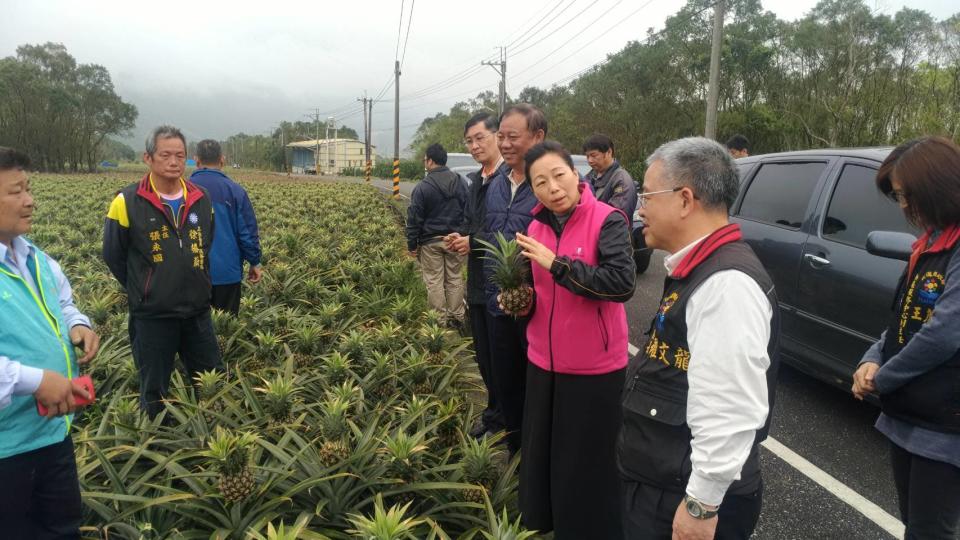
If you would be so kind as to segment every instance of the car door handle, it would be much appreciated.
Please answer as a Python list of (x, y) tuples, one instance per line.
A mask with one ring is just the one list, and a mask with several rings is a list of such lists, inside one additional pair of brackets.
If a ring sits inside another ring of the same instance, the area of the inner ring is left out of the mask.
[(828, 266), (832, 263), (828, 259), (812, 254), (804, 254), (804, 259), (810, 263), (810, 265), (816, 268)]

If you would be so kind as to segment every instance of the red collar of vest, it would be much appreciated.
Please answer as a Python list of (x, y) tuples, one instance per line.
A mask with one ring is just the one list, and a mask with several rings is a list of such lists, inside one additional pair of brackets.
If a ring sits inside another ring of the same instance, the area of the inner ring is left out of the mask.
[(695, 246), (683, 259), (669, 276), (675, 279), (685, 279), (694, 269), (711, 255), (715, 251), (723, 245), (741, 240), (742, 236), (739, 224), (732, 223), (716, 230)]
[(912, 275), (914, 269), (921, 255), (929, 253), (936, 253), (952, 249), (960, 238), (960, 226), (956, 225), (951, 225), (943, 230), (937, 239), (929, 248), (926, 247), (929, 240), (933, 233), (933, 229), (928, 229), (913, 245), (913, 251), (910, 258), (908, 275)]
[[(160, 198), (151, 185), (149, 171), (141, 180), (137, 189), (137, 194), (147, 200), (160, 211), (165, 213), (164, 207)], [(193, 183), (188, 180), (182, 180), (186, 188), (184, 195), (184, 208), (180, 225), (186, 217), (191, 207), (195, 202), (203, 197), (203, 192)]]

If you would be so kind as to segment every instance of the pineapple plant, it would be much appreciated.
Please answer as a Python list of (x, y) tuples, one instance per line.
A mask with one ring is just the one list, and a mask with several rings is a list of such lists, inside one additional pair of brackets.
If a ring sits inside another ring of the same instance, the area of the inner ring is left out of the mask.
[(267, 330), (263, 331), (256, 331), (253, 336), (256, 346), (256, 357), (270, 363), (278, 359), (283, 350), (283, 341), (272, 331)]
[(118, 439), (124, 436), (135, 434), (140, 423), (141, 417), (139, 401), (134, 398), (129, 399), (118, 399), (112, 402), (109, 410), (113, 420), (113, 424), (115, 435)]
[(385, 510), (382, 495), (375, 496), (374, 515), (370, 517), (353, 513), (348, 519), (354, 528), (346, 531), (356, 537), (374, 540), (414, 540), (420, 537), (415, 532), (422, 523), (423, 519), (416, 519), (407, 515), (411, 503), (394, 505), (389, 510)]
[[(394, 436), (386, 438), (380, 451), (385, 468), (385, 477), (399, 480), (403, 484), (409, 484), (416, 481), (423, 466), (424, 455), (428, 448), (424, 442), (421, 434), (409, 434), (402, 430), (398, 430)], [(396, 495), (401, 502), (411, 502), (414, 498), (414, 493), (407, 491)]]
[(377, 402), (381, 402), (386, 400), (396, 394), (397, 387), (396, 382), (396, 370), (394, 361), (392, 356), (385, 353), (373, 352), (373, 365), (366, 379), (365, 393)]
[(201, 410), (204, 420), (209, 424), (214, 423), (218, 415), (222, 413), (224, 409), (223, 401), (217, 397), (218, 392), (222, 389), (225, 382), (225, 373), (214, 370), (199, 373), (195, 377), (195, 383), (198, 394), (198, 404)]
[(363, 332), (356, 330), (351, 330), (348, 334), (341, 335), (337, 348), (338, 352), (360, 365), (365, 363), (371, 343), (370, 337)]
[(328, 329), (336, 327), (336, 324), (342, 315), (344, 304), (339, 302), (329, 302), (321, 305), (317, 313), (318, 321), (322, 327)]
[(350, 427), (348, 419), (350, 407), (350, 402), (339, 397), (332, 397), (324, 402), (322, 406), (322, 416), (320, 424), (320, 430), (323, 441), (318, 451), (321, 462), (325, 467), (331, 467), (349, 457), (350, 450), (347, 444), (350, 433)]
[(389, 313), (391, 313), (394, 321), (401, 325), (406, 323), (414, 318), (414, 314), (416, 307), (416, 303), (412, 295), (403, 296), (399, 296), (394, 299), (388, 307)]
[(339, 351), (335, 351), (322, 358), (321, 370), (325, 378), (327, 385), (331, 387), (340, 385), (351, 377), (351, 371), (352, 363), (350, 357), (340, 353)]
[(299, 390), (291, 379), (279, 374), (271, 380), (261, 378), (263, 385), (255, 390), (263, 394), (262, 402), (268, 418), (268, 428), (277, 430), (294, 421), (293, 411), (296, 404)]
[(507, 240), (502, 233), (496, 232), (496, 244), (481, 240), (476, 240), (484, 247), (480, 248), (487, 253), (483, 258), (490, 260), (494, 263), (494, 270), (490, 280), (501, 290), (499, 300), (505, 312), (514, 316), (527, 311), (532, 301), (532, 290), (527, 283), (527, 279), (529, 272), (529, 263), (521, 254), (519, 246), (515, 240)]
[(421, 328), (419, 335), (421, 341), (427, 352), (427, 361), (432, 364), (441, 364), (443, 360), (443, 353), (446, 348), (449, 332), (441, 326), (431, 324)]
[(250, 450), (257, 440), (256, 435), (248, 432), (236, 434), (222, 428), (218, 427), (214, 437), (208, 443), (209, 450), (203, 454), (213, 460), (219, 472), (218, 487), (220, 495), (229, 503), (237, 503), (242, 502), (251, 496), (256, 487), (256, 482), (250, 467)]
[(428, 364), (424, 353), (412, 351), (404, 358), (404, 374), (403, 378), (408, 385), (412, 393), (424, 395), (432, 393), (433, 390), (429, 375)]
[(463, 475), (463, 480), (468, 483), (473, 484), (478, 488), (465, 489), (463, 493), (464, 500), (481, 504), (484, 502), (483, 491), (488, 493), (492, 491), (499, 477), (499, 473), (496, 462), (498, 458), (498, 451), (493, 447), (500, 437), (484, 437), (478, 440), (467, 436), (461, 445), (461, 452), (460, 469)]
[(293, 331), (292, 338), (293, 352), (296, 366), (299, 368), (304, 368), (310, 365), (318, 351), (323, 340), (323, 335), (321, 331), (317, 326), (307, 323), (297, 328)]
[(462, 408), (462, 404), (458, 398), (452, 396), (449, 400), (439, 403), (435, 414), (440, 421), (436, 428), (437, 442), (442, 447), (454, 447), (458, 442), (460, 422), (461, 420), (460, 415)]

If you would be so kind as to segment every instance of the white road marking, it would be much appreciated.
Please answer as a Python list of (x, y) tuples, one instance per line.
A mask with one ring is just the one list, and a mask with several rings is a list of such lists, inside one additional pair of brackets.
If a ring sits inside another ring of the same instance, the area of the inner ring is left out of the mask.
[[(901, 521), (815, 465), (781, 443), (769, 435), (761, 444), (765, 448), (848, 505), (852, 507), (878, 526), (897, 538), (904, 538), (905, 528)], [(628, 349), (630, 356), (635, 356), (640, 350), (632, 344), (628, 343)]]
[(862, 514), (871, 521), (895, 537), (900, 538), (904, 537), (905, 528), (902, 522), (881, 508), (790, 449), (772, 437), (768, 437), (761, 445), (789, 464), (841, 500)]

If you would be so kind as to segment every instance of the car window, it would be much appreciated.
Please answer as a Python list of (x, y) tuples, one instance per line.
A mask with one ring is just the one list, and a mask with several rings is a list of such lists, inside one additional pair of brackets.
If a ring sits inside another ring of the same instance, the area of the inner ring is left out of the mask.
[(739, 211), (740, 217), (796, 229), (800, 228), (811, 196), (826, 165), (822, 162), (809, 162), (807, 163), (769, 163), (763, 164), (748, 187)]
[(867, 166), (847, 164), (843, 169), (833, 192), (822, 227), (822, 237), (864, 248), (867, 236), (870, 232), (880, 230), (902, 232), (917, 235), (918, 231), (908, 223), (898, 205), (880, 193), (875, 184), (876, 169)]

